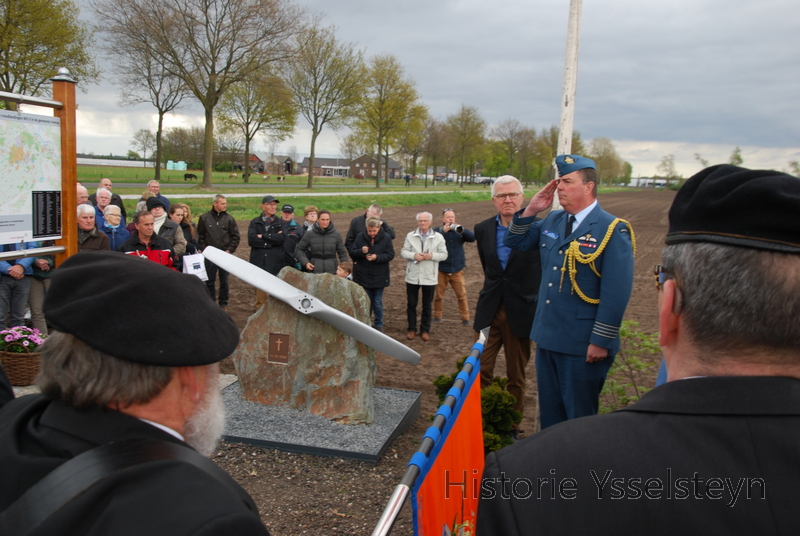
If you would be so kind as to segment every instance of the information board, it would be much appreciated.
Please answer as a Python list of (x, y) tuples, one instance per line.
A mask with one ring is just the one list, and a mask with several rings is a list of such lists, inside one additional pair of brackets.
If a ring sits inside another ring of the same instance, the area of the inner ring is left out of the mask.
[(0, 110), (0, 158), (3, 163), (0, 168), (0, 245), (23, 241), (61, 238), (61, 141), (60, 118)]

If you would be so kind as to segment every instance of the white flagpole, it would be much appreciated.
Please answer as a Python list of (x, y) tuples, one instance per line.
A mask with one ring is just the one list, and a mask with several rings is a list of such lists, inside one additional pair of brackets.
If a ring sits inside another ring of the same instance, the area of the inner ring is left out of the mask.
[[(580, 22), (582, 7), (582, 0), (570, 0), (567, 41), (565, 59), (563, 92), (561, 104), (561, 117), (557, 150), (557, 154), (570, 154), (571, 150), (574, 114), (574, 109), (577, 81), (579, 44), (580, 38)], [(561, 209), (557, 195), (553, 201), (553, 209)]]

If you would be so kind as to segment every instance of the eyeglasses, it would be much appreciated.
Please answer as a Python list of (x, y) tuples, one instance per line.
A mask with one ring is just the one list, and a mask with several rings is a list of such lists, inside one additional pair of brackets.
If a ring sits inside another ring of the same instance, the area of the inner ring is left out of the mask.
[(498, 194), (493, 197), (496, 199), (498, 199), (503, 201), (507, 198), (513, 200), (520, 196), (521, 194), (517, 192), (513, 192), (515, 193), (510, 193)]
[(455, 212), (454, 209), (450, 208), (445, 208), (442, 212), (443, 216), (446, 212)]
[(655, 280), (655, 285), (658, 291), (662, 290), (665, 281), (672, 278), (672, 274), (670, 270), (665, 266), (661, 264), (656, 264), (653, 268), (653, 272)]

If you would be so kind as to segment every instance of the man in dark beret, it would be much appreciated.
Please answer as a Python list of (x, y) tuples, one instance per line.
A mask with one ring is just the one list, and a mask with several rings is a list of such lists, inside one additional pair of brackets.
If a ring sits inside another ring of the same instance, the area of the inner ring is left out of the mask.
[(724, 165), (707, 168), (688, 180), (678, 192), (669, 213), (669, 230), (661, 262), (654, 270), (658, 292), (659, 339), (669, 371), (669, 381), (645, 394), (638, 402), (616, 412), (564, 422), (488, 456), (485, 469), (477, 530), (478, 535), (536, 533), (617, 535), (638, 531), (654, 535), (708, 534), (795, 534), (800, 523), (800, 467), (796, 461), (800, 446), (800, 219), (800, 180), (785, 174)]
[[(552, 181), (533, 197), (521, 215), (515, 216), (504, 239), (505, 245), (516, 250), (539, 250), (542, 275), (530, 339), (537, 343), (535, 363), (536, 367), (541, 429), (569, 419), (598, 414), (599, 396), (620, 345), (619, 330), (633, 287), (633, 234), (629, 223), (603, 211), (597, 199), (597, 174), (594, 160), (578, 155), (558, 155), (556, 161), (559, 178)], [(543, 220), (536, 220), (534, 215), (551, 207), (555, 194), (564, 210), (551, 211)]]
[[(78, 253), (63, 263), (55, 273), (43, 308), (54, 329), (42, 347), (41, 372), (36, 382), (43, 394), (20, 397), (0, 408), (0, 533), (40, 535), (241, 534), (267, 534), (252, 499), (229, 476), (204, 457), (212, 453), (224, 426), (224, 410), (220, 395), (218, 362), (234, 352), (240, 333), (231, 318), (212, 302), (202, 282), (196, 276), (165, 270), (156, 264), (111, 252)], [(153, 307), (152, 296), (167, 304), (175, 303), (193, 314), (176, 316), (172, 307)], [(125, 304), (112, 324), (104, 318), (108, 303)], [(50, 473), (71, 475), (54, 480)], [(175, 333), (191, 333), (192, 337), (182, 338)]]

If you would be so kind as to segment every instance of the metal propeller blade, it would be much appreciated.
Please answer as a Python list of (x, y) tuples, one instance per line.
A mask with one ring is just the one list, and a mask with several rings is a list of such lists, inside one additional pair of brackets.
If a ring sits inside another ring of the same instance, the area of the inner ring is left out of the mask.
[(313, 296), (298, 289), (275, 276), (235, 256), (208, 245), (202, 253), (208, 260), (242, 280), (258, 288), (273, 297), (282, 301), (299, 312), (330, 324), (346, 334), (374, 349), (401, 360), (415, 365), (419, 364), (420, 356), (416, 351), (362, 322), (326, 304)]

